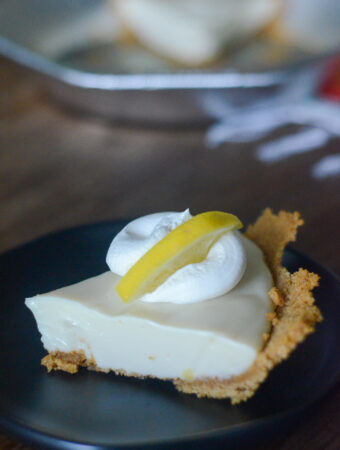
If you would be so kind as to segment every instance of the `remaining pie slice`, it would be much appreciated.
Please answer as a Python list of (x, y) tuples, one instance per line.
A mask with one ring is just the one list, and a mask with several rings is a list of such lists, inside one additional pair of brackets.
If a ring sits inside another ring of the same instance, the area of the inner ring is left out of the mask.
[(276, 0), (208, 0), (161, 0), (111, 0), (115, 15), (122, 28), (121, 39), (129, 42), (131, 38), (158, 55), (182, 65), (189, 66), (199, 66), (208, 64), (216, 60), (227, 47), (232, 47), (257, 33), (275, 18), (280, 11), (280, 2)]
[(289, 356), (292, 350), (314, 330), (315, 323), (321, 320), (320, 312), (314, 303), (311, 291), (318, 283), (318, 276), (302, 269), (292, 275), (280, 265), (285, 244), (295, 239), (297, 227), (302, 224), (299, 214), (282, 212), (276, 217), (268, 208), (241, 239), (247, 256), (247, 266), (240, 282), (229, 293), (204, 301), (180, 305), (166, 302), (144, 302), (139, 299), (125, 304), (114, 289), (121, 277), (110, 272), (61, 289), (25, 300), (35, 316), (44, 346), (49, 353), (41, 362), (49, 371), (58, 369), (73, 373), (77, 372), (79, 366), (106, 372), (111, 370), (119, 374), (140, 377), (152, 377), (172, 380), (178, 389), (187, 393), (194, 393), (201, 397), (228, 398), (235, 404), (250, 397), (275, 365)]

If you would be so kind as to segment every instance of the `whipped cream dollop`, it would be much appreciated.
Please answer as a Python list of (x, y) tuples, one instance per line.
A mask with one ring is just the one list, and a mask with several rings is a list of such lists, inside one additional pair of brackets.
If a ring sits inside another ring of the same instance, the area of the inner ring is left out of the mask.
[[(205, 259), (199, 263), (189, 264), (176, 271), (162, 284), (152, 292), (141, 296), (140, 300), (146, 302), (168, 302), (181, 304), (199, 302), (225, 294), (231, 290), (239, 283), (246, 269), (246, 253), (242, 241), (241, 235), (237, 231), (227, 233), (218, 239), (211, 247)], [(149, 250), (158, 242), (174, 229), (192, 217), (188, 209), (183, 212), (166, 212), (156, 213), (141, 217), (131, 222), (120, 231), (113, 240), (108, 251), (106, 261), (111, 271), (123, 277), (133, 265)]]

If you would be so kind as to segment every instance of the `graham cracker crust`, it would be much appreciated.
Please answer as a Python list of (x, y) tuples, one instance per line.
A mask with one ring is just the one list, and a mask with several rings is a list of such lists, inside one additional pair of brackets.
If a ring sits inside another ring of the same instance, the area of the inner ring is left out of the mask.
[[(302, 268), (292, 274), (280, 264), (284, 249), (288, 242), (295, 241), (298, 227), (304, 223), (298, 212), (290, 213), (282, 211), (276, 216), (268, 207), (254, 224), (249, 226), (245, 235), (262, 249), (268, 266), (271, 271), (275, 286), (269, 292), (269, 296), (274, 306), (274, 312), (267, 315), (271, 323), (271, 332), (265, 335), (263, 347), (251, 367), (243, 374), (227, 379), (210, 378), (189, 380), (177, 379), (171, 380), (179, 391), (190, 394), (195, 394), (199, 397), (224, 398), (230, 398), (233, 405), (252, 397), (259, 386), (267, 377), (269, 373), (275, 366), (288, 357), (293, 350), (315, 329), (315, 324), (323, 319), (321, 313), (314, 303), (312, 291), (318, 284), (319, 276)], [(85, 367), (90, 370), (103, 371), (97, 365), (93, 358), (88, 359), (83, 352), (53, 352), (42, 358), (42, 364), (49, 370), (62, 370), (73, 374), (77, 372), (79, 367)], [(116, 374), (143, 378), (136, 374), (127, 373), (122, 370), (114, 370)]]

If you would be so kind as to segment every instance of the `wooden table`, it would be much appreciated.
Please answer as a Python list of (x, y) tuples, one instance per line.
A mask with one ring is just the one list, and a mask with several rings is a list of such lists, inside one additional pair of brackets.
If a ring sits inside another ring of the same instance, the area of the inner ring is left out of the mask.
[[(75, 114), (56, 106), (39, 88), (38, 82), (16, 66), (0, 58), (0, 251), (4, 251), (49, 232), (86, 223), (132, 217), (159, 210), (183, 210), (189, 206), (193, 213), (214, 209), (232, 211), (248, 223), (254, 220), (263, 208), (270, 206), (276, 211), (281, 209), (301, 211), (306, 223), (295, 246), (336, 272), (340, 273), (339, 244), (340, 216), (340, 175), (316, 180), (311, 173), (311, 168), (322, 156), (334, 154), (339, 150), (340, 141), (333, 139), (326, 147), (282, 160), (278, 163), (266, 164), (256, 158), (256, 144), (225, 144), (216, 149), (208, 149), (204, 141), (205, 129), (182, 130), (142, 128), (131, 125), (120, 126), (98, 119)], [(268, 448), (285, 449), (340, 449), (340, 384), (321, 403), (315, 412), (290, 434), (276, 442), (269, 443)], [(2, 448), (25, 448), (2, 437)], [(280, 130), (278, 136), (293, 131), (294, 127)]]

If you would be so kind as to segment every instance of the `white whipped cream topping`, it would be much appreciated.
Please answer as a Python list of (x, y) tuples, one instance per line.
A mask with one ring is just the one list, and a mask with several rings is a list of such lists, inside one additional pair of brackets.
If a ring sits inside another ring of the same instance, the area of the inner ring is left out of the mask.
[[(171, 275), (165, 282), (152, 292), (143, 296), (139, 299), (144, 302), (168, 302), (181, 304), (198, 302), (220, 296), (230, 291), (239, 283), (246, 269), (246, 254), (239, 232), (229, 232), (221, 237), (210, 249), (205, 259), (201, 263), (188, 264)], [(156, 213), (139, 218), (129, 223), (113, 240), (109, 248), (106, 261), (111, 271), (121, 276), (125, 275), (130, 268), (151, 248), (171, 231), (192, 217), (189, 210), (180, 213), (172, 212)]]
[(188, 209), (181, 213), (173, 212), (163, 212), (147, 215), (134, 220), (124, 227), (116, 236), (113, 240), (110, 246), (107, 254), (106, 261), (111, 271), (123, 277), (133, 265), (149, 250), (158, 242), (162, 239), (171, 231), (192, 217)]

